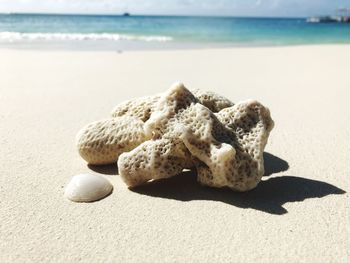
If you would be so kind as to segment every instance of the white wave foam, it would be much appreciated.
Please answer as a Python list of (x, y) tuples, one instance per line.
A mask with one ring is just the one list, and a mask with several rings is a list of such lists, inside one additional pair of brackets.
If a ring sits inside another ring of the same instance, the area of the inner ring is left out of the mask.
[(106, 33), (31, 33), (9, 32), (0, 32), (0, 41), (11, 42), (21, 41), (25, 40), (30, 41), (78, 41), (91, 40), (96, 41), (100, 40), (119, 41), (127, 40), (131, 41), (162, 42), (172, 41), (172, 38), (167, 36), (149, 36), (139, 35), (141, 36), (133, 35), (122, 34)]

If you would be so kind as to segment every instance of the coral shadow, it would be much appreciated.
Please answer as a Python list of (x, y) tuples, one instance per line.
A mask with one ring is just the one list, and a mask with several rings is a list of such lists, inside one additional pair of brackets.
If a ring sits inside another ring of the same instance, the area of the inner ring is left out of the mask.
[[(144, 185), (131, 189), (132, 191), (149, 196), (185, 201), (200, 200), (209, 200), (222, 202), (231, 205), (242, 208), (250, 208), (276, 215), (282, 215), (288, 212), (283, 206), (287, 202), (300, 202), (306, 199), (315, 198), (320, 198), (334, 194), (344, 194), (345, 191), (335, 186), (325, 182), (294, 176), (282, 176), (269, 178), (264, 180), (254, 189), (248, 192), (242, 193), (235, 192), (229, 189), (220, 189), (201, 186), (197, 181), (195, 172), (191, 171), (186, 171), (177, 176), (171, 178), (150, 182)], [(289, 166), (288, 162), (274, 155), (264, 152), (265, 170), (265, 176), (288, 170)]]
[(180, 201), (205, 200), (219, 201), (231, 205), (242, 208), (250, 208), (276, 215), (286, 214), (288, 211), (282, 206), (286, 203), (291, 202), (299, 202), (311, 198), (319, 198), (334, 194), (344, 194), (345, 191), (333, 185), (320, 181), (300, 177), (290, 176), (283, 176), (270, 178), (261, 182), (258, 187), (251, 191), (243, 193), (234, 192), (229, 189), (218, 189), (201, 186), (196, 180), (196, 175), (189, 171), (168, 179), (153, 181), (138, 187), (131, 190), (140, 194), (163, 198), (179, 200)]
[(88, 168), (98, 173), (108, 175), (117, 175), (118, 173), (118, 167), (116, 162), (115, 164), (101, 165), (95, 165), (87, 164)]
[(265, 172), (264, 176), (269, 176), (272, 174), (281, 172), (285, 171), (289, 169), (289, 165), (288, 162), (274, 155), (267, 152), (264, 152), (263, 155), (264, 160)]

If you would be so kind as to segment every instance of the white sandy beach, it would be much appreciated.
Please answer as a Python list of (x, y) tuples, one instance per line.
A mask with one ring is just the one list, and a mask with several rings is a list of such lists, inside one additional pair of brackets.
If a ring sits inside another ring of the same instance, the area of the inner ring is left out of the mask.
[[(350, 262), (350, 108), (350, 45), (330, 45), (268, 48), (243, 48), (166, 51), (135, 51), (123, 52), (0, 50), (0, 262), (222, 262)], [(266, 148), (266, 176), (255, 190), (243, 194), (225, 190), (204, 188), (197, 183), (194, 175), (188, 172), (165, 181), (152, 183), (132, 191), (127, 188), (119, 177), (115, 166), (99, 167), (88, 167), (78, 154), (74, 144), (76, 132), (87, 123), (107, 117), (114, 106), (126, 99), (165, 91), (174, 81), (182, 81), (189, 88), (216, 91), (235, 102), (250, 98), (258, 100), (270, 108), (275, 125)], [(95, 203), (73, 203), (63, 197), (64, 188), (72, 176), (84, 172), (101, 174), (112, 182), (115, 191), (108, 197)]]

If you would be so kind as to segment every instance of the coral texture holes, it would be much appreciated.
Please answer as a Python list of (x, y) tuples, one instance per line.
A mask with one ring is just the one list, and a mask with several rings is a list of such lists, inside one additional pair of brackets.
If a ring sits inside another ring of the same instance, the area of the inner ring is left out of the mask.
[(77, 136), (77, 144), (80, 155), (90, 164), (105, 164), (118, 162), (119, 173), (126, 184), (133, 187), (151, 180), (174, 176), (178, 174), (184, 169), (197, 169), (198, 181), (202, 184), (214, 187), (227, 187), (239, 191), (246, 191), (255, 187), (260, 180), (264, 172), (264, 168), (262, 155), (270, 133), (274, 125), (269, 110), (260, 103), (253, 100), (245, 101), (235, 104), (226, 98), (215, 93), (197, 90), (189, 91), (181, 82), (171, 86), (165, 93), (152, 96), (134, 99), (124, 102), (115, 107), (110, 118), (90, 124), (82, 129)]

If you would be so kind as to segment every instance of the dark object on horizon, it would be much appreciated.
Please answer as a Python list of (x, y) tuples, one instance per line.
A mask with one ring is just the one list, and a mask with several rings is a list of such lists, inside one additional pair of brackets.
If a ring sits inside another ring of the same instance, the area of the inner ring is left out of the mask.
[(312, 23), (350, 23), (350, 16), (317, 16), (313, 17), (307, 18), (307, 22)]
[(124, 15), (123, 16), (127, 17), (130, 16), (130, 13), (126, 12), (122, 14)]
[(316, 16), (307, 18), (307, 22), (314, 23), (350, 23), (350, 8), (340, 8), (336, 10), (336, 13), (338, 13), (338, 15), (330, 16)]

